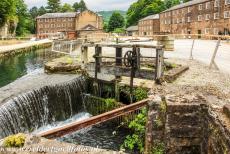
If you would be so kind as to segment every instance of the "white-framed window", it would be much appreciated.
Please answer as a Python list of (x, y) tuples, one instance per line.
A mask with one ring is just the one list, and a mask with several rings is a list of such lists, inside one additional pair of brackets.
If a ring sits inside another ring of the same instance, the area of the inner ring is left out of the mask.
[(164, 24), (165, 22), (165, 26), (167, 24), (167, 20), (165, 20)]
[(219, 33), (219, 29), (218, 28), (214, 28), (213, 30), (213, 34), (216, 35), (220, 34)]
[(230, 18), (230, 11), (225, 11), (224, 14), (224, 18)]
[(177, 19), (177, 24), (181, 23), (180, 22), (180, 19)]
[(188, 17), (187, 20), (187, 22), (191, 22), (191, 17)]
[(230, 4), (230, 0), (225, 0), (225, 5), (226, 5)]
[(206, 9), (210, 9), (211, 7), (211, 3), (210, 2), (206, 2)]
[(168, 12), (168, 16), (171, 16), (171, 12)]
[(209, 34), (210, 32), (210, 28), (205, 28), (205, 34)]
[(210, 14), (206, 14), (205, 16), (205, 20), (210, 20)]
[(189, 6), (188, 8), (188, 13), (192, 12), (191, 11), (191, 8)]
[(199, 10), (202, 10), (203, 6), (203, 4), (199, 4)]
[(198, 21), (202, 21), (202, 15), (198, 15)]
[(214, 3), (214, 7), (219, 7), (220, 5), (220, 0), (215, 0)]
[(214, 13), (214, 19), (219, 19), (219, 12), (215, 12), (217, 13)]
[(182, 21), (182, 23), (185, 23), (185, 18), (183, 16)]
[(177, 10), (177, 14), (179, 14), (179, 12), (181, 11)]

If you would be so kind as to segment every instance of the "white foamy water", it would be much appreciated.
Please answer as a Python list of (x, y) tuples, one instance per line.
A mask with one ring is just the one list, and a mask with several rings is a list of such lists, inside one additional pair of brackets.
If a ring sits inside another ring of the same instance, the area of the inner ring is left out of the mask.
[(92, 115), (86, 112), (83, 112), (79, 113), (68, 119), (64, 121), (54, 122), (51, 124), (49, 124), (45, 126), (39, 128), (32, 132), (32, 134), (39, 134), (39, 133), (47, 131), (61, 127), (67, 124), (72, 124), (70, 123), (81, 121), (91, 117)]

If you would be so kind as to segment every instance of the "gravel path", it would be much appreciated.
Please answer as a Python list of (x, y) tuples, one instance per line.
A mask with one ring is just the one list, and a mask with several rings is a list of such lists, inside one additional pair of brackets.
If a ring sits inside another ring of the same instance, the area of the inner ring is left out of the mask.
[(187, 60), (181, 59), (169, 59), (167, 61), (179, 64), (186, 65), (190, 67), (190, 69), (178, 78), (175, 82), (171, 83), (165, 83), (162, 85), (154, 86), (152, 93), (164, 94), (168, 94), (170, 95), (175, 94), (180, 95), (191, 94), (204, 96), (212, 106), (212, 107), (220, 109), (221, 108), (227, 103), (230, 103), (230, 75), (222, 73), (218, 71), (211, 69), (208, 68), (208, 66), (200, 62), (196, 61)]

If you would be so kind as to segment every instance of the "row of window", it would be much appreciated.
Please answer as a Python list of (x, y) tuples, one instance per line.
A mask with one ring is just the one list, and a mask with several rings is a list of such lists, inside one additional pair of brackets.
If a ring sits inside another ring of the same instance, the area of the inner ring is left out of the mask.
[[(187, 21), (185, 20), (186, 18), (184, 17), (181, 19), (173, 19), (172, 23), (171, 23), (171, 19), (165, 20), (160, 23), (162, 24), (176, 24), (188, 22), (191, 22), (191, 17), (187, 17)], [(207, 21), (211, 19), (211, 15), (209, 14), (205, 14), (207, 15), (198, 15), (197, 17), (197, 21), (207, 20), (205, 21)], [(230, 11), (225, 11), (224, 14), (224, 18), (230, 18)], [(219, 19), (220, 17), (220, 16), (219, 12), (216, 12), (215, 14), (214, 12), (213, 19)]]
[[(201, 34), (211, 34), (218, 35), (219, 31), (219, 29), (217, 28), (205, 28), (203, 31), (203, 33), (202, 30), (198, 30), (201, 32)], [(180, 33), (184, 34), (189, 32), (190, 34), (191, 30), (187, 31), (189, 30), (182, 30), (182, 32)]]
[[(172, 11), (172, 15), (177, 15), (181, 13), (183, 14), (184, 13), (190, 13), (191, 11), (191, 7), (186, 7), (188, 8), (183, 8), (179, 10), (176, 10)], [(204, 4), (199, 4), (198, 6), (198, 10), (203, 10), (204, 8), (208, 10), (209, 9), (211, 9), (211, 2), (207, 2)], [(215, 0), (214, 3), (214, 7), (219, 7), (220, 5), (221, 0)], [(164, 15), (165, 17), (170, 16), (171, 16), (171, 12), (168, 12), (164, 13)], [(230, 4), (230, 0), (225, 0), (225, 5), (226, 5)]]
[(39, 24), (39, 28), (52, 28), (65, 27), (73, 27), (73, 23), (64, 23), (60, 24), (46, 24), (42, 25), (44, 24)]
[(144, 25), (148, 24), (152, 24), (153, 22), (153, 20), (147, 20), (143, 21), (141, 21), (138, 23)]
[(153, 26), (142, 26), (144, 27), (139, 27), (140, 30), (152, 30), (153, 28)]
[(45, 18), (43, 19), (37, 19), (38, 21), (43, 22), (54, 22), (58, 21), (63, 22), (68, 21), (72, 21), (75, 19), (73, 18)]

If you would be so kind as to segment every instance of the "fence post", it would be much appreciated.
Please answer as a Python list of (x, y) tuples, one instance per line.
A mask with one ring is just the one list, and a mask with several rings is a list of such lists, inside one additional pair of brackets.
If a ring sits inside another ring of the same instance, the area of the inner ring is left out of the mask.
[(218, 43), (217, 41), (216, 47), (211, 60), (209, 68), (211, 69), (213, 65), (215, 68), (215, 69), (219, 70), (219, 69), (215, 61), (215, 58), (219, 47), (220, 45), (221, 39), (219, 36), (218, 41)]
[(52, 41), (52, 49), (50, 50), (54, 51), (54, 41)]
[(156, 63), (155, 78), (156, 82), (160, 82), (160, 80), (163, 74), (164, 66), (163, 68), (164, 62), (164, 56), (163, 58), (164, 54), (164, 51), (162, 47), (157, 47), (156, 50)]
[(69, 54), (72, 55), (73, 44), (71, 40), (70, 45), (70, 49)]
[(188, 59), (193, 60), (193, 50), (195, 42), (195, 39), (193, 39), (192, 46), (190, 52), (190, 58)]
[[(122, 66), (122, 48), (121, 47), (117, 47), (116, 50), (116, 60), (115, 60), (116, 62), (116, 66), (119, 66), (117, 67)], [(116, 74), (116, 79), (120, 79), (121, 76), (117, 76)]]

